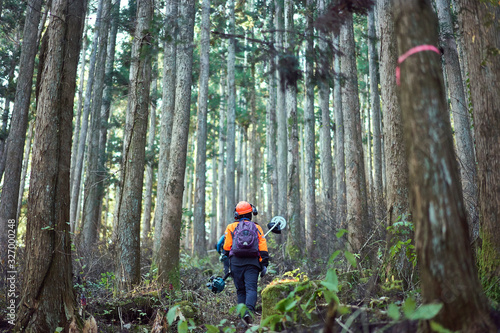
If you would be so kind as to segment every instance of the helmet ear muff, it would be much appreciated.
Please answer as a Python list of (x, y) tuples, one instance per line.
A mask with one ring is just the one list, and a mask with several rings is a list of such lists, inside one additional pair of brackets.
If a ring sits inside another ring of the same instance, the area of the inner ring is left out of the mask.
[(239, 216), (238, 212), (235, 210), (234, 213), (234, 217), (236, 220)]
[(256, 207), (252, 204), (251, 205), (252, 209), (252, 213), (254, 216), (258, 215), (258, 211)]

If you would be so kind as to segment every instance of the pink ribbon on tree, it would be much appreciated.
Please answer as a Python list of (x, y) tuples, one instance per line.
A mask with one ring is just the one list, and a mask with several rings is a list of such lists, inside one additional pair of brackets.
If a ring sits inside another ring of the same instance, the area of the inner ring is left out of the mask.
[(399, 65), (404, 61), (410, 56), (416, 53), (424, 51), (432, 51), (438, 54), (442, 54), (441, 53), (438, 48), (432, 45), (421, 45), (414, 47), (409, 50), (398, 58), (398, 64), (396, 67), (396, 77), (398, 87), (400, 84), (400, 69)]

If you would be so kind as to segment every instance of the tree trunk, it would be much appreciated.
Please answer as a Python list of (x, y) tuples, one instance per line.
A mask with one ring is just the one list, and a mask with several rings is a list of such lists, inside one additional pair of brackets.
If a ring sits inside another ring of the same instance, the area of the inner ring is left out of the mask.
[(171, 155), (177, 157), (169, 163), (167, 191), (165, 193), (161, 240), (160, 250), (158, 254), (158, 279), (161, 284), (171, 283), (176, 290), (180, 287), (179, 260), (180, 241), (182, 218), (182, 198), (184, 187), (184, 179), (186, 168), (187, 147), (189, 130), (193, 52), (193, 34), (195, 11), (195, 0), (181, 0), (179, 4), (179, 20), (183, 23), (179, 25), (179, 46), (177, 54), (177, 68), (176, 98), (171, 147)]
[[(304, 165), (305, 177), (305, 209), (306, 247), (308, 254), (311, 258), (316, 258), (318, 254), (316, 242), (317, 238), (316, 231), (316, 200), (315, 195), (316, 191), (315, 184), (315, 127), (314, 104), (313, 62), (314, 46), (313, 31), (314, 33), (313, 25), (314, 1), (308, 0), (307, 5), (307, 33), (306, 64), (306, 98), (304, 110), (305, 134), (304, 142), (305, 154), (305, 161)], [(331, 189), (331, 183), (327, 186)], [(331, 160), (331, 149), (330, 151), (330, 162)]]
[[(477, 275), (468, 236), (468, 228), (459, 177), (459, 173), (453, 148), (453, 142), (439, 55), (433, 52), (423, 51), (410, 56), (399, 65), (401, 85), (399, 96), (403, 117), (405, 139), (408, 149), (408, 159), (413, 217), (415, 224), (416, 241), (423, 300), (428, 303), (437, 301), (443, 303), (443, 308), (433, 320), (452, 331), (477, 332), (491, 332), (495, 330), (489, 316), (488, 302), (484, 296)], [(395, 24), (399, 54), (403, 54), (419, 45), (438, 45), (438, 22), (429, 2), (398, 0), (395, 4)], [(422, 325), (423, 331), (432, 332), (428, 321)]]
[[(318, 65), (319, 79), (318, 83), (319, 87), (319, 106), (321, 111), (320, 136), (320, 166), (321, 174), (323, 203), (325, 207), (325, 213), (329, 216), (335, 218), (335, 213), (336, 207), (335, 196), (334, 179), (335, 175), (333, 169), (332, 142), (330, 108), (330, 89), (329, 78), (331, 74), (331, 63), (332, 51), (329, 43), (331, 40), (325, 32), (318, 31), (319, 41), (318, 39), (319, 48), (321, 53)], [(318, 11), (319, 15), (324, 15), (326, 8), (325, 0), (318, 0)]]
[[(37, 36), (42, 0), (34, 0), (27, 9), (26, 19), (24, 26), (23, 37), (15, 98), (10, 130), (10, 134), (7, 139), (6, 164), (8, 167), (5, 172), (5, 176), (1, 192), (0, 213), (0, 225), (4, 230), (8, 230), (8, 222), (14, 220), (16, 235), (17, 231), (18, 202), (21, 178), (23, 159), (23, 154), (29, 117), (29, 110), (32, 88), (32, 82), (36, 55), (38, 48), (38, 41)], [(0, 261), (3, 267), (7, 260), (8, 235), (6, 231), (0, 234), (0, 245), (2, 249)]]
[(210, 34), (210, 0), (203, 0), (202, 9), (200, 63), (199, 87), (198, 102), (198, 113), (196, 155), (196, 175), (195, 196), (193, 222), (194, 242), (197, 245), (194, 247), (195, 255), (200, 258), (206, 256), (207, 252), (206, 245), (205, 217), (206, 177), (206, 162), (207, 158), (206, 154), (207, 144), (207, 116), (208, 98), (209, 64)]
[[(284, 0), (276, 0), (276, 41), (279, 56), (277, 61), (278, 71), (278, 82), (276, 111), (277, 119), (277, 162), (278, 186), (278, 206), (277, 213), (287, 219), (287, 116), (285, 104), (285, 84), (286, 67), (284, 55), (283, 34), (285, 28), (284, 23)], [(281, 237), (277, 237), (278, 241)]]
[(51, 20), (47, 28), (48, 43), (47, 54), (41, 78), (37, 107), (37, 118), (34, 143), (27, 216), (30, 223), (27, 224), (25, 253), (26, 259), (23, 286), (15, 331), (42, 332), (54, 332), (57, 327), (68, 327), (76, 312), (72, 278), (71, 243), (69, 220), (69, 194), (72, 120), (77, 68), (86, 9), (86, 1), (53, 0), (51, 12)]
[[(277, 91), (276, 86), (276, 57), (271, 56), (269, 59), (268, 68), (269, 73), (267, 77), (268, 79), (268, 88), (269, 94), (266, 106), (266, 136), (267, 158), (267, 191), (268, 195), (267, 204), (267, 215), (269, 219), (278, 214), (277, 213), (278, 197), (277, 176), (276, 139), (276, 95)], [(275, 10), (274, 0), (268, 0), (269, 14), (267, 25), (268, 29), (272, 31), (274, 28), (274, 8)], [(276, 39), (277, 33), (271, 32), (270, 40)]]
[[(10, 105), (12, 100), (14, 80), (15, 71), (17, 63), (17, 57), (12, 57), (10, 64), (10, 69), (8, 74), (6, 91), (5, 96), (4, 111), (2, 115), (2, 126), (0, 130), (0, 182), (4, 174), (5, 169), (6, 165), (6, 154), (8, 149), (7, 144), (9, 133), (9, 127), (8, 129), (9, 121)], [(12, 54), (18, 54), (18, 52), (21, 47), (18, 45)], [(14, 38), (19, 39), (20, 32), (17, 32)]]
[[(111, 9), (111, 29), (110, 27), (105, 73), (104, 86), (101, 114), (101, 127), (99, 141), (99, 150), (100, 148), (98, 164), (99, 164), (98, 182), (103, 185), (98, 187), (98, 201), (101, 208), (105, 193), (105, 186), (110, 184), (107, 181), (109, 177), (108, 170), (106, 167), (107, 158), (106, 153), (106, 149), (109, 123), (109, 119), (111, 111), (112, 93), (113, 69), (114, 67), (115, 51), (119, 14), (119, 10), (120, 0), (114, 0)], [(106, 217), (103, 220), (103, 224), (107, 226)], [(106, 210), (109, 210), (109, 206), (106, 203)], [(108, 187), (108, 198), (110, 189)]]
[[(70, 176), (71, 174), (70, 185), (70, 193), (72, 193), (72, 189), (74, 182), (74, 176), (75, 168), (79, 137), (81, 129), (82, 112), (83, 106), (83, 95), (85, 79), (86, 56), (88, 45), (88, 41), (87, 34), (88, 26), (86, 23), (85, 26), (83, 36), (82, 56), (80, 65), (78, 93), (78, 102), (77, 106), (76, 117), (73, 134), (72, 148), (71, 165)], [(72, 232), (76, 231), (75, 230), (75, 223), (71, 223), (70, 227)]]
[(298, 61), (295, 57), (295, 42), (293, 37), (294, 23), (293, 18), (294, 8), (294, 4), (292, 0), (285, 0), (285, 29), (287, 32), (285, 45), (289, 59), (293, 59), (290, 65), (287, 80), (285, 84), (285, 93), (287, 121), (287, 127), (285, 131), (287, 134), (288, 157), (287, 192), (287, 221), (289, 224), (290, 237), (288, 237), (287, 252), (293, 258), (298, 258), (303, 255), (305, 242), (304, 231), (304, 227), (301, 221), (299, 163), (299, 141), (297, 111), (297, 82), (294, 74), (298, 69)]
[(227, 72), (228, 90), (227, 117), (227, 131), (226, 152), (227, 156), (226, 177), (226, 220), (230, 222), (233, 218), (234, 208), (236, 204), (235, 199), (235, 119), (236, 97), (235, 80), (235, 26), (235, 0), (229, 0), (229, 33), (231, 37), (229, 39)]
[(72, 152), (76, 155), (75, 160), (74, 173), (71, 177), (72, 181), (71, 190), (70, 224), (77, 224), (77, 213), (79, 204), (81, 188), (81, 183), (83, 175), (82, 171), (84, 162), (84, 158), (86, 147), (87, 136), (90, 111), (90, 105), (92, 97), (95, 70), (96, 66), (99, 37), (100, 30), (99, 27), (102, 20), (102, 14), (103, 0), (99, 0), (94, 35), (91, 50), (91, 55), (89, 65), (89, 71), (85, 94), (85, 98), (81, 123), (80, 133), (78, 141), (78, 149)]
[[(92, 109), (90, 135), (90, 144), (88, 148), (87, 170), (86, 177), (84, 197), (82, 222), (81, 243), (81, 247), (88, 251), (94, 248), (94, 246), (98, 239), (98, 231), (100, 223), (101, 203), (99, 199), (99, 193), (103, 191), (98, 189), (104, 185), (99, 180), (99, 174), (100, 170), (98, 161), (100, 152), (99, 141), (102, 122), (101, 115), (105, 75), (105, 71), (101, 70), (97, 70), (95, 74), (95, 82), (93, 88)], [(102, 69), (106, 67), (107, 50), (107, 46), (110, 24), (110, 18), (111, 0), (103, 0), (102, 19), (99, 25), (100, 33), (99, 31), (98, 54), (96, 64), (96, 68)]]
[(375, 20), (374, 9), (371, 9), (368, 15), (368, 34), (369, 60), (371, 107), (373, 135), (373, 159), (374, 171), (373, 192), (373, 196), (375, 207), (375, 218), (377, 222), (382, 220), (384, 216), (383, 212), (385, 206), (383, 196), (382, 167), (382, 156), (381, 133), (380, 104), (380, 100), (378, 88), (379, 84), (377, 66), (376, 35), (375, 30)]
[(35, 120), (33, 119), (30, 123), (25, 144), (22, 170), (20, 180), (19, 193), (17, 206), (17, 210), (16, 220), (19, 224), (19, 219), (23, 202), (25, 186), (29, 162), (30, 160), (30, 156), (32, 148), (32, 142), (34, 131)]
[[(256, 95), (255, 60), (252, 55), (250, 67), (251, 67), (251, 77), (250, 98), (251, 120), (251, 139), (249, 142), (250, 147), (249, 148), (251, 156), (251, 165), (247, 166), (252, 170), (250, 189), (250, 199), (252, 203), (258, 207), (257, 201), (260, 187), (260, 172), (261, 168), (258, 162), (260, 153), (261, 141), (259, 127), (259, 116), (257, 112), (256, 99), (257, 99)], [(252, 38), (255, 38), (253, 32), (252, 30)]]
[[(347, 210), (346, 187), (345, 160), (345, 144), (344, 135), (345, 131), (342, 101), (341, 70), (341, 57), (340, 53), (336, 53), (334, 60), (334, 71), (335, 75), (334, 96), (335, 124), (335, 144), (336, 184), (337, 200), (336, 223), (338, 227), (347, 229), (347, 223), (346, 218)], [(339, 50), (340, 40), (340, 35), (336, 35), (334, 38), (334, 44), (337, 51)]]
[(140, 282), (140, 232), (141, 210), (145, 157), (146, 136), (148, 120), (150, 94), (152, 46), (150, 31), (154, 8), (153, 0), (139, 0), (137, 6), (136, 27), (132, 46), (129, 91), (125, 129), (125, 134), (123, 142), (121, 192), (119, 196), (117, 217), (117, 228), (118, 234), (116, 276), (120, 288), (128, 288)]
[[(212, 246), (217, 243), (219, 238), (219, 234), (217, 230), (218, 226), (217, 204), (218, 192), (218, 182), (217, 184), (218, 177), (217, 160), (217, 156), (215, 152), (215, 147), (212, 153), (212, 178), (211, 209), (210, 234), (209, 241), (209, 245)], [(212, 121), (215, 123), (215, 120)]]
[(482, 282), (488, 296), (497, 302), (500, 302), (500, 236), (498, 207), (500, 207), (500, 156), (498, 148), (500, 144), (500, 119), (499, 115), (500, 105), (499, 93), (500, 89), (500, 58), (498, 54), (500, 43), (498, 32), (500, 25), (500, 9), (498, 5), (492, 3), (460, 0), (462, 8), (459, 19), (463, 36), (465, 53), (467, 61), (471, 90), (471, 96), (474, 115), (474, 123), (478, 169), (482, 248), (479, 255), (479, 266)]
[(379, 22), (380, 40), (380, 85), (385, 88), (381, 89), (382, 109), (384, 117), (384, 133), (385, 147), (384, 147), (386, 171), (386, 202), (387, 226), (390, 226), (399, 219), (405, 221), (409, 219), (410, 215), (408, 193), (408, 168), (406, 160), (406, 150), (404, 144), (401, 111), (396, 93), (396, 86), (395, 71), (397, 59), (392, 8), (392, 0), (381, 0), (377, 5)]
[(176, 71), (177, 45), (178, 21), (178, 6), (179, 0), (167, 0), (165, 5), (166, 7), (166, 15), (165, 26), (170, 27), (165, 33), (163, 65), (162, 92), (162, 99), (160, 139), (157, 191), (156, 205), (154, 219), (154, 228), (153, 258), (157, 257), (161, 239), (163, 210), (165, 209), (164, 200), (166, 191), (167, 175), (170, 158), (170, 148), (172, 133), (172, 127), (174, 116), (175, 101)]
[(463, 82), (457, 48), (453, 32), (453, 24), (450, 11), (450, 4), (449, 0), (436, 0), (436, 7), (440, 24), (440, 44), (443, 48), (444, 61), (449, 89), (455, 133), (457, 152), (460, 170), (461, 180), (465, 202), (470, 235), (473, 242), (479, 237), (479, 218), (478, 205), (477, 172), (474, 151), (474, 146), (471, 134), (469, 118), (469, 113), (467, 109), (467, 101), (465, 95)]
[(355, 47), (352, 15), (349, 16), (341, 27), (340, 36), (343, 54), (341, 65), (341, 71), (345, 78), (344, 92), (342, 101), (345, 130), (346, 158), (346, 181), (347, 203), (347, 222), (349, 234), (348, 235), (350, 250), (354, 252), (360, 252), (367, 239), (366, 235), (370, 230), (370, 225), (368, 218), (367, 196), (363, 155), (363, 150), (361, 138), (361, 129), (357, 79), (357, 73), (355, 55)]
[(218, 186), (219, 190), (218, 195), (218, 219), (217, 236), (222, 235), (225, 231), (226, 224), (232, 220), (227, 220), (225, 201), (226, 196), (225, 193), (225, 189), (224, 156), (225, 140), (226, 142), (225, 131), (225, 120), (226, 112), (224, 102), (226, 100), (225, 85), (225, 77), (223, 69), (221, 72), (220, 86), (220, 90), (221, 100), (219, 107), (219, 132), (218, 139), (219, 137), (218, 146), (219, 147), (218, 154)]
[(155, 46), (155, 57), (153, 67), (151, 94), (151, 112), (149, 126), (146, 159), (146, 172), (145, 179), (146, 177), (144, 193), (144, 210), (142, 220), (142, 237), (143, 243), (146, 243), (151, 230), (151, 220), (153, 196), (154, 169), (153, 167), (155, 159), (155, 147), (154, 147), (156, 132), (156, 125), (157, 93), (158, 68), (157, 64), (158, 62), (157, 49)]
[[(267, 208), (266, 206), (267, 214), (269, 219), (278, 214), (276, 210), (278, 199), (277, 179), (276, 164), (277, 163), (276, 156), (276, 80), (276, 76), (274, 70), (270, 68), (268, 78), (268, 86), (269, 94), (266, 106), (266, 133), (267, 167), (266, 171), (267, 179)], [(274, 69), (274, 58), (271, 58), (269, 67)]]

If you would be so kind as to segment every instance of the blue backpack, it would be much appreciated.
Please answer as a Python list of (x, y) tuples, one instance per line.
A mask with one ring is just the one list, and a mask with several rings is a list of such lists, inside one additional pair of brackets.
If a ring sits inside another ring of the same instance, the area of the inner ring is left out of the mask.
[(259, 231), (256, 226), (255, 223), (247, 219), (241, 219), (235, 229), (233, 233), (233, 241), (229, 256), (233, 255), (237, 257), (260, 257), (259, 246)]

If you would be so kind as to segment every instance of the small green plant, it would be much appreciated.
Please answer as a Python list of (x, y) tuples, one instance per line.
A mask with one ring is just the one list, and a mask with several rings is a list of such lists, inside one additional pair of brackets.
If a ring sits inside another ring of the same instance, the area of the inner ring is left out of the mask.
[(394, 243), (389, 249), (389, 259), (392, 260), (396, 258), (403, 250), (409, 262), (415, 267), (417, 263), (417, 258), (416, 253), (415, 246), (411, 244), (413, 240), (409, 237), (414, 233), (414, 227), (413, 222), (407, 221), (407, 215), (400, 215), (397, 219), (392, 225), (387, 227), (387, 231), (393, 236)]
[(113, 291), (113, 286), (116, 278), (114, 272), (104, 272), (106, 273), (101, 273), (101, 278), (99, 282), (100, 287), (102, 287), (106, 290), (109, 291)]
[[(387, 308), (387, 315), (392, 319), (394, 324), (402, 320), (430, 320), (436, 316), (444, 305), (439, 303), (431, 304), (425, 304), (418, 307), (415, 300), (411, 296), (405, 300), (402, 306), (399, 306), (394, 303), (389, 304)], [(438, 328), (439, 324), (435, 323), (435, 327)], [(444, 333), (446, 331), (438, 331)]]

